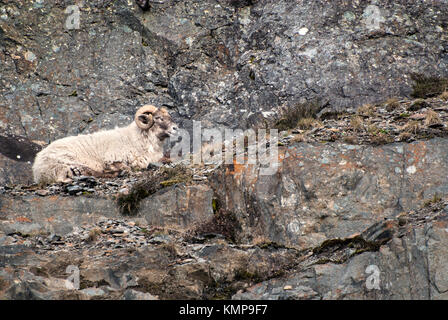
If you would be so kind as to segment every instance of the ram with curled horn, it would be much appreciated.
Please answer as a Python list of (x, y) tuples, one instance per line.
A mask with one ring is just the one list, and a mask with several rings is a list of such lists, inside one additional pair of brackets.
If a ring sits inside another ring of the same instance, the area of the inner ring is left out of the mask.
[(177, 126), (172, 120), (167, 110), (163, 108), (157, 108), (152, 105), (144, 105), (135, 114), (134, 121), (128, 126), (111, 130), (106, 130), (88, 134), (66, 137), (53, 142), (37, 154), (33, 166), (33, 175), (36, 183), (45, 184), (55, 182), (70, 182), (75, 176), (84, 175), (90, 175), (99, 177), (123, 170), (144, 169), (151, 163), (160, 161), (163, 157), (163, 150), (164, 140), (176, 132)]

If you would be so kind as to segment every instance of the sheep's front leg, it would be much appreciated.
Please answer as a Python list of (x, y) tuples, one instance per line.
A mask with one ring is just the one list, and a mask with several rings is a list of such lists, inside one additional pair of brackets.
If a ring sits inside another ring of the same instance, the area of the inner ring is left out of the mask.
[(163, 157), (158, 161), (161, 162), (163, 164), (168, 164), (172, 163), (172, 160), (168, 157), (165, 156)]
[(94, 170), (82, 165), (67, 164), (63, 164), (55, 168), (56, 174), (56, 181), (59, 182), (68, 183), (72, 182), (75, 177), (82, 176), (98, 176), (98, 173)]
[(76, 176), (80, 176), (83, 175), (80, 169), (76, 167), (70, 167), (70, 170), (72, 174), (72, 177)]
[(56, 182), (68, 183), (72, 182), (74, 177), (77, 176), (82, 175), (82, 174), (81, 170), (77, 167), (72, 165), (68, 165), (62, 164), (61, 165), (55, 166), (54, 169), (56, 179)]
[(120, 174), (124, 172), (130, 172), (131, 170), (131, 168), (127, 165), (122, 162), (116, 161), (114, 162), (105, 164), (104, 172), (104, 176), (109, 177), (116, 177)]

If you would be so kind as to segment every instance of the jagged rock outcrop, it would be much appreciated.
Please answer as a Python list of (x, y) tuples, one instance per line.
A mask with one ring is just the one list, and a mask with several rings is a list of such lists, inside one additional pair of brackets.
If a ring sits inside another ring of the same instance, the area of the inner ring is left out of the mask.
[(222, 206), (236, 215), (243, 224), (241, 238), (266, 237), (272, 241), (287, 245), (296, 245), (304, 248), (317, 245), (328, 238), (344, 238), (363, 230), (376, 221), (416, 208), (423, 202), (437, 194), (444, 195), (448, 193), (448, 152), (448, 140), (437, 138), (433, 140), (391, 144), (379, 147), (369, 146), (357, 146), (340, 143), (334, 143), (329, 145), (300, 143), (280, 150), (281, 165), (277, 174), (270, 176), (260, 176), (258, 167), (237, 165), (217, 174), (215, 188), (220, 199), (226, 199)]
[[(278, 174), (269, 178), (258, 177), (256, 168), (236, 165), (216, 169), (206, 181), (183, 183), (164, 188), (142, 200), (135, 216), (122, 216), (113, 196), (46, 195), (38, 190), (4, 190), (0, 198), (0, 280), (0, 295), (7, 299), (153, 299), (193, 298), (276, 299), (446, 299), (446, 256), (448, 207), (446, 187), (447, 138), (436, 138), (432, 140), (374, 146), (358, 146), (339, 143), (320, 144), (294, 143), (280, 150), (282, 160)], [(80, 289), (76, 290), (66, 284), (68, 266), (79, 267)], [(378, 272), (379, 290), (368, 286), (373, 271)]]

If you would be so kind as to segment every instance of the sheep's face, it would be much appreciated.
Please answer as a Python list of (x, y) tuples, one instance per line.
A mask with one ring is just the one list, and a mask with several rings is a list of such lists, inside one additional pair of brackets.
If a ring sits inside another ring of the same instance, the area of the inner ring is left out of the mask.
[(164, 107), (159, 109), (154, 106), (150, 105), (145, 105), (136, 112), (135, 121), (138, 127), (142, 130), (147, 131), (151, 131), (156, 137), (162, 141), (167, 138), (173, 135), (177, 130), (177, 126), (172, 120), (168, 112)]
[(153, 116), (154, 126), (150, 129), (154, 132), (158, 139), (162, 141), (167, 138), (173, 135), (177, 130), (177, 125), (173, 122), (171, 117), (166, 109), (162, 108), (154, 112)]

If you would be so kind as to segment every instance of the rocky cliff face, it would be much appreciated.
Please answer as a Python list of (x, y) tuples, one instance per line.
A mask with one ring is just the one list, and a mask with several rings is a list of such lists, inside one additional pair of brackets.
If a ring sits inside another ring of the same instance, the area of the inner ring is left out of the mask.
[[(443, 122), (428, 124), (428, 114), (440, 120), (448, 118), (448, 101), (436, 97), (419, 104), (433, 107), (437, 112), (426, 110), (426, 120), (422, 120), (425, 110), (411, 111), (400, 120), (390, 121), (394, 114), (401, 114), (416, 103), (399, 102), (389, 113), (380, 107), (373, 107), (365, 122), (375, 122), (378, 129), (354, 127), (357, 115), (342, 115), (340, 120), (325, 120), (309, 130), (295, 130), (292, 136), (285, 136), (279, 140), (279, 168), (274, 176), (262, 176), (258, 165), (224, 165), (207, 168), (169, 169), (172, 174), (160, 180), (150, 180), (171, 166), (150, 171), (109, 179), (82, 177), (70, 184), (54, 184), (43, 189), (37, 186), (8, 186), (0, 188), (0, 249), (3, 253), (0, 262), (0, 296), (7, 299), (201, 299), (222, 298), (245, 299), (446, 299), (447, 231), (448, 226), (447, 173), (447, 129)], [(376, 140), (383, 134), (383, 145), (370, 142), (350, 144), (338, 139), (332, 142), (324, 141), (337, 132), (343, 137), (350, 132), (358, 139)], [(74, 287), (68, 279), (74, 269), (79, 273), (79, 287)], [(160, 185), (141, 197), (136, 196), (153, 184)], [(394, 133), (396, 139), (406, 138), (409, 142), (392, 142)], [(394, 131), (405, 130), (412, 124), (413, 133)], [(380, 132), (386, 124), (391, 133)], [(440, 136), (428, 139), (432, 133)]]
[[(147, 102), (172, 108), (184, 127), (189, 127), (192, 119), (202, 120), (206, 124), (243, 128), (271, 112), (276, 113), (281, 106), (289, 106), (304, 100), (320, 99), (324, 105), (338, 109), (357, 106), (370, 102), (379, 102), (391, 96), (409, 96), (412, 91), (411, 73), (422, 73), (435, 76), (447, 76), (448, 10), (445, 1), (417, 2), (411, 5), (395, 1), (301, 1), (176, 1), (150, 2), (150, 9), (144, 12), (132, 1), (5, 1), (1, 2), (0, 36), (2, 73), (0, 126), (35, 140), (49, 141), (62, 136), (128, 123), (136, 108)], [(65, 12), (68, 5), (78, 4), (80, 12), (79, 29), (66, 29), (71, 14)]]
[[(144, 10), (132, 1), (36, 1), (0, 0), (0, 239), (0, 297), (7, 299), (214, 299), (447, 299), (448, 132), (448, 96), (444, 87), (431, 92), (431, 86), (448, 75), (448, 3), (444, 1), (417, 2), (413, 4), (390, 1), (186, 1), (139, 1)], [(189, 168), (189, 174), (156, 182), (151, 194), (133, 199), (149, 181), (146, 171), (112, 179), (82, 177), (68, 185), (53, 185), (43, 188), (32, 185), (30, 168), (35, 154), (47, 143), (61, 137), (130, 123), (137, 108), (146, 103), (168, 107), (181, 127), (191, 130), (192, 120), (201, 120), (203, 126), (245, 128), (270, 122), (285, 115), (281, 112), (309, 102), (318, 104), (320, 119), (289, 128), (279, 136), (279, 169), (274, 176), (261, 176), (258, 165), (225, 165), (208, 168)], [(79, 27), (67, 27), (74, 12), (65, 10), (74, 3), (80, 11)], [(423, 94), (416, 92), (417, 74), (425, 74), (427, 82)], [(65, 279), (79, 271), (79, 289)]]

